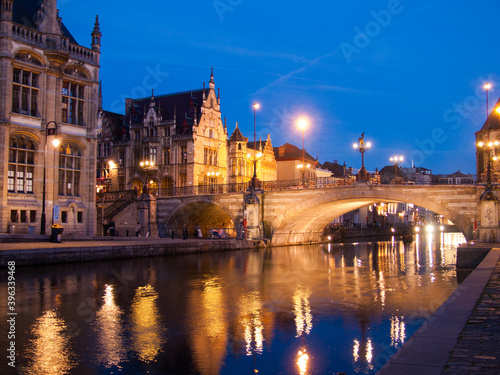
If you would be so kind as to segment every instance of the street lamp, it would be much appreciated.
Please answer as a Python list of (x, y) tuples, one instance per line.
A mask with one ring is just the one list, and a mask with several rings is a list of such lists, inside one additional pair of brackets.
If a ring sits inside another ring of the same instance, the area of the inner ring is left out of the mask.
[(255, 187), (256, 181), (256, 110), (260, 108), (260, 104), (256, 103), (253, 104), (254, 114), (254, 153), (253, 151), (254, 157), (254, 170), (252, 184), (252, 190), (255, 191), (256, 185)]
[(390, 157), (390, 161), (395, 167), (395, 177), (394, 182), (396, 183), (397, 178), (398, 166), (398, 165), (402, 163), (404, 159), (403, 156), (392, 156), (394, 157)]
[(364, 153), (371, 148), (371, 143), (369, 142), (368, 141), (365, 145), (364, 138), (364, 131), (361, 136), (361, 137), (358, 138), (358, 143), (353, 143), (353, 147), (355, 150), (360, 152), (362, 157), (362, 165), (358, 175), (358, 180), (361, 181), (367, 181), (368, 179), (368, 174), (365, 169), (364, 162)]
[[(297, 166), (297, 168), (301, 170), (301, 184), (305, 178), (305, 167), (306, 169), (305, 160), (305, 129), (309, 126), (308, 119), (304, 117), (300, 117), (297, 122), (297, 126), (302, 132), (303, 147), (302, 148), (302, 164)], [(311, 164), (307, 164), (307, 168), (309, 168)]]
[(143, 193), (149, 193), (149, 188), (147, 188), (148, 184), (148, 172), (149, 168), (154, 166), (156, 164), (152, 161), (146, 160), (140, 162), (139, 165), (144, 169), (146, 177), (145, 180), (145, 186), (143, 186)]
[[(57, 123), (54, 121), (49, 121), (45, 127), (45, 133), (44, 156), (43, 176), (42, 199), (42, 206), (41, 223), (41, 227), (40, 234), (45, 236), (46, 232), (46, 228), (45, 230), (46, 224), (45, 205), (46, 193), (46, 163), (47, 155), (46, 157), (47, 151), (47, 137), (50, 135), (55, 135), (55, 137), (52, 141), (53, 146), (56, 148), (59, 146), (60, 142), (57, 138)], [(54, 124), (54, 128), (49, 128), (49, 124)]]

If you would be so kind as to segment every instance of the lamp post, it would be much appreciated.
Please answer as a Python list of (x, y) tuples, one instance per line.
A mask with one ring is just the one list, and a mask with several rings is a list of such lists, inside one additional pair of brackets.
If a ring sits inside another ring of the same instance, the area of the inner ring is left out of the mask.
[(252, 190), (255, 191), (256, 187), (256, 110), (260, 108), (260, 104), (256, 103), (253, 104), (254, 114), (254, 144), (253, 148), (254, 148), (253, 154), (254, 164), (254, 170), (252, 182)]
[[(46, 232), (46, 217), (45, 210), (46, 188), (46, 163), (47, 155), (46, 157), (47, 151), (47, 137), (50, 135), (56, 135), (52, 142), (55, 148), (59, 146), (60, 142), (57, 138), (57, 123), (54, 121), (49, 121), (45, 127), (45, 131), (44, 154), (43, 176), (42, 199), (42, 204), (41, 225), (40, 234), (45, 236)], [(54, 124), (54, 128), (49, 128), (49, 124)]]
[(145, 173), (146, 176), (145, 181), (143, 188), (143, 193), (149, 193), (148, 180), (148, 172), (149, 168), (154, 166), (154, 162), (152, 161), (146, 160), (140, 162), (139, 165), (144, 169)]
[(395, 167), (395, 177), (394, 181), (396, 184), (397, 177), (398, 165), (402, 163), (404, 159), (403, 156), (392, 156), (394, 157), (390, 157), (390, 161)]
[[(298, 120), (297, 125), (300, 130), (301, 128), (302, 134), (302, 164), (298, 165), (297, 168), (301, 170), (301, 182), (303, 185), (305, 178), (305, 171), (306, 167), (305, 160), (305, 130), (308, 126), (308, 119), (304, 117), (303, 117)], [(307, 168), (309, 168), (311, 164), (307, 164)]]
[(353, 144), (353, 148), (361, 153), (362, 159), (362, 165), (358, 175), (360, 181), (365, 181), (368, 179), (368, 175), (365, 169), (364, 162), (364, 153), (371, 148), (371, 143), (369, 142), (368, 141), (365, 145), (364, 138), (364, 131), (361, 136), (361, 137), (358, 138), (358, 142)]

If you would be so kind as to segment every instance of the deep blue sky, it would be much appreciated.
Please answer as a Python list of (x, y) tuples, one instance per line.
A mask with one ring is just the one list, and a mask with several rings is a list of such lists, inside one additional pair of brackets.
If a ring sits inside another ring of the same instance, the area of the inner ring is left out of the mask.
[(210, 68), (214, 66), (215, 84), (221, 89), (222, 114), (227, 117), (229, 135), (238, 121), (245, 136), (253, 139), (253, 101), (262, 105), (257, 114), (257, 139), (270, 134), (274, 147), (289, 142), (301, 147), (303, 134), (295, 128), (295, 118), (306, 113), (312, 121), (305, 135), (306, 150), (321, 162), (337, 160), (358, 169), (362, 160), (352, 146), (362, 132), (373, 145), (364, 158), (369, 171), (389, 164), (389, 156), (400, 154), (407, 158), (403, 166), (415, 165), (432, 169), (434, 173), (450, 173), (460, 170), (465, 173), (475, 173), (474, 134), (486, 119), (486, 92), (480, 88), (484, 82), (491, 81), (493, 85), (489, 96), (490, 110), (500, 95), (500, 75), (498, 35), (500, 28), (500, 2), (496, 0), (433, 0), (310, 0), (306, 2), (275, 0), (154, 0), (133, 1), (59, 0), (60, 15), (78, 42), (89, 48), (95, 15), (99, 14), (102, 36), (101, 74), (105, 110), (124, 113), (124, 97), (148, 96), (153, 85), (157, 95), (200, 88), (209, 80)]

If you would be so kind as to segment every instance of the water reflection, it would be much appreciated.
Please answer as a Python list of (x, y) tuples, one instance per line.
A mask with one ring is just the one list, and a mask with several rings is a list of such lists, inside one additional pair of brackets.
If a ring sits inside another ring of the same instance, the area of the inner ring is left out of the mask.
[(120, 308), (116, 304), (114, 300), (113, 285), (105, 285), (104, 295), (102, 296), (103, 304), (96, 314), (94, 325), (94, 329), (97, 340), (96, 357), (97, 362), (106, 368), (116, 366), (120, 369), (120, 363), (126, 359), (126, 350), (124, 346), (124, 334), (122, 324), (122, 317), (123, 313)]
[[(327, 374), (340, 372), (374, 374), (379, 368), (382, 348), (398, 348), (407, 340), (420, 324), (456, 288), (454, 237), (437, 233), (430, 237), (423, 233), (410, 245), (395, 241), (336, 245), (272, 248), (261, 251), (242, 251), (122, 261), (110, 263), (45, 267), (23, 276), (20, 281), (19, 310), (27, 323), (19, 326), (19, 332), (31, 332), (35, 339), (30, 341), (30, 350), (19, 356), (28, 363), (26, 374), (100, 373), (193, 373), (207, 375), (257, 372), (261, 374)], [(40, 290), (32, 286), (50, 277), (58, 287), (59, 299), (45, 299), (51, 313), (34, 310), (32, 301), (40, 297)], [(74, 322), (80, 333), (71, 341), (77, 351), (73, 358), (64, 329), (64, 322)], [(104, 284), (115, 274), (136, 274), (135, 278)], [(68, 286), (63, 282), (68, 274), (76, 275)], [(50, 333), (55, 340), (45, 338), (51, 329), (58, 331)], [(52, 323), (41, 323), (49, 318), (52, 313)], [(95, 317), (90, 323), (88, 309)], [(19, 339), (25, 346), (29, 339)], [(39, 328), (42, 324), (49, 325), (46, 329)], [(83, 300), (86, 310), (79, 307)], [(0, 294), (5, 284), (0, 283)], [(89, 280), (102, 280), (93, 284)]]
[(293, 299), (294, 310), (295, 316), (296, 330), (297, 334), (296, 337), (300, 337), (304, 333), (309, 334), (312, 328), (312, 317), (310, 304), (309, 299), (311, 293), (309, 289), (303, 286), (299, 285), (294, 294)]
[(70, 346), (70, 339), (66, 331), (68, 327), (55, 310), (50, 310), (45, 312), (37, 319), (31, 330), (31, 334), (34, 338), (30, 342), (27, 351), (30, 361), (29, 365), (24, 369), (23, 374), (36, 375), (59, 375), (68, 374), (77, 364), (74, 358), (74, 354)]
[(132, 334), (132, 342), (133, 348), (136, 352), (140, 360), (147, 363), (155, 360), (165, 340), (166, 331), (162, 325), (160, 315), (158, 309), (158, 294), (150, 284), (136, 289), (131, 308)]
[(198, 371), (202, 374), (218, 374), (220, 370), (225, 352), (226, 346), (227, 328), (228, 324), (225, 314), (225, 299), (223, 294), (222, 285), (218, 277), (207, 277), (202, 282), (202, 289), (197, 288), (193, 290), (190, 300), (190, 313), (191, 327), (190, 331), (192, 344), (192, 349)]
[(263, 334), (262, 311), (262, 300), (258, 292), (248, 292), (241, 297), (239, 301), (240, 317), (239, 321), (243, 327), (246, 346), (246, 355), (252, 355), (253, 350), (257, 353), (261, 354), (263, 350), (263, 346), (264, 338)]
[(308, 368), (309, 356), (307, 353), (305, 348), (303, 348), (298, 351), (297, 355), (297, 359), (296, 363), (298, 367), (300, 375), (304, 375), (307, 374)]

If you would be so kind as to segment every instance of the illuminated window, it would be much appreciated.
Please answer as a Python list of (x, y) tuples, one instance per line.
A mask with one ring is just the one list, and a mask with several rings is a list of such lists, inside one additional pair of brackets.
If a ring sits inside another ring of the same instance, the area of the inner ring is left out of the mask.
[(64, 145), (61, 145), (59, 152), (59, 187), (58, 191), (60, 196), (80, 196), (79, 191), (82, 157), (82, 153), (79, 147), (71, 144)]
[(35, 156), (35, 144), (32, 139), (21, 136), (12, 136), (9, 140), (9, 158), (7, 186), (9, 192), (24, 193), (33, 193), (34, 164)]

